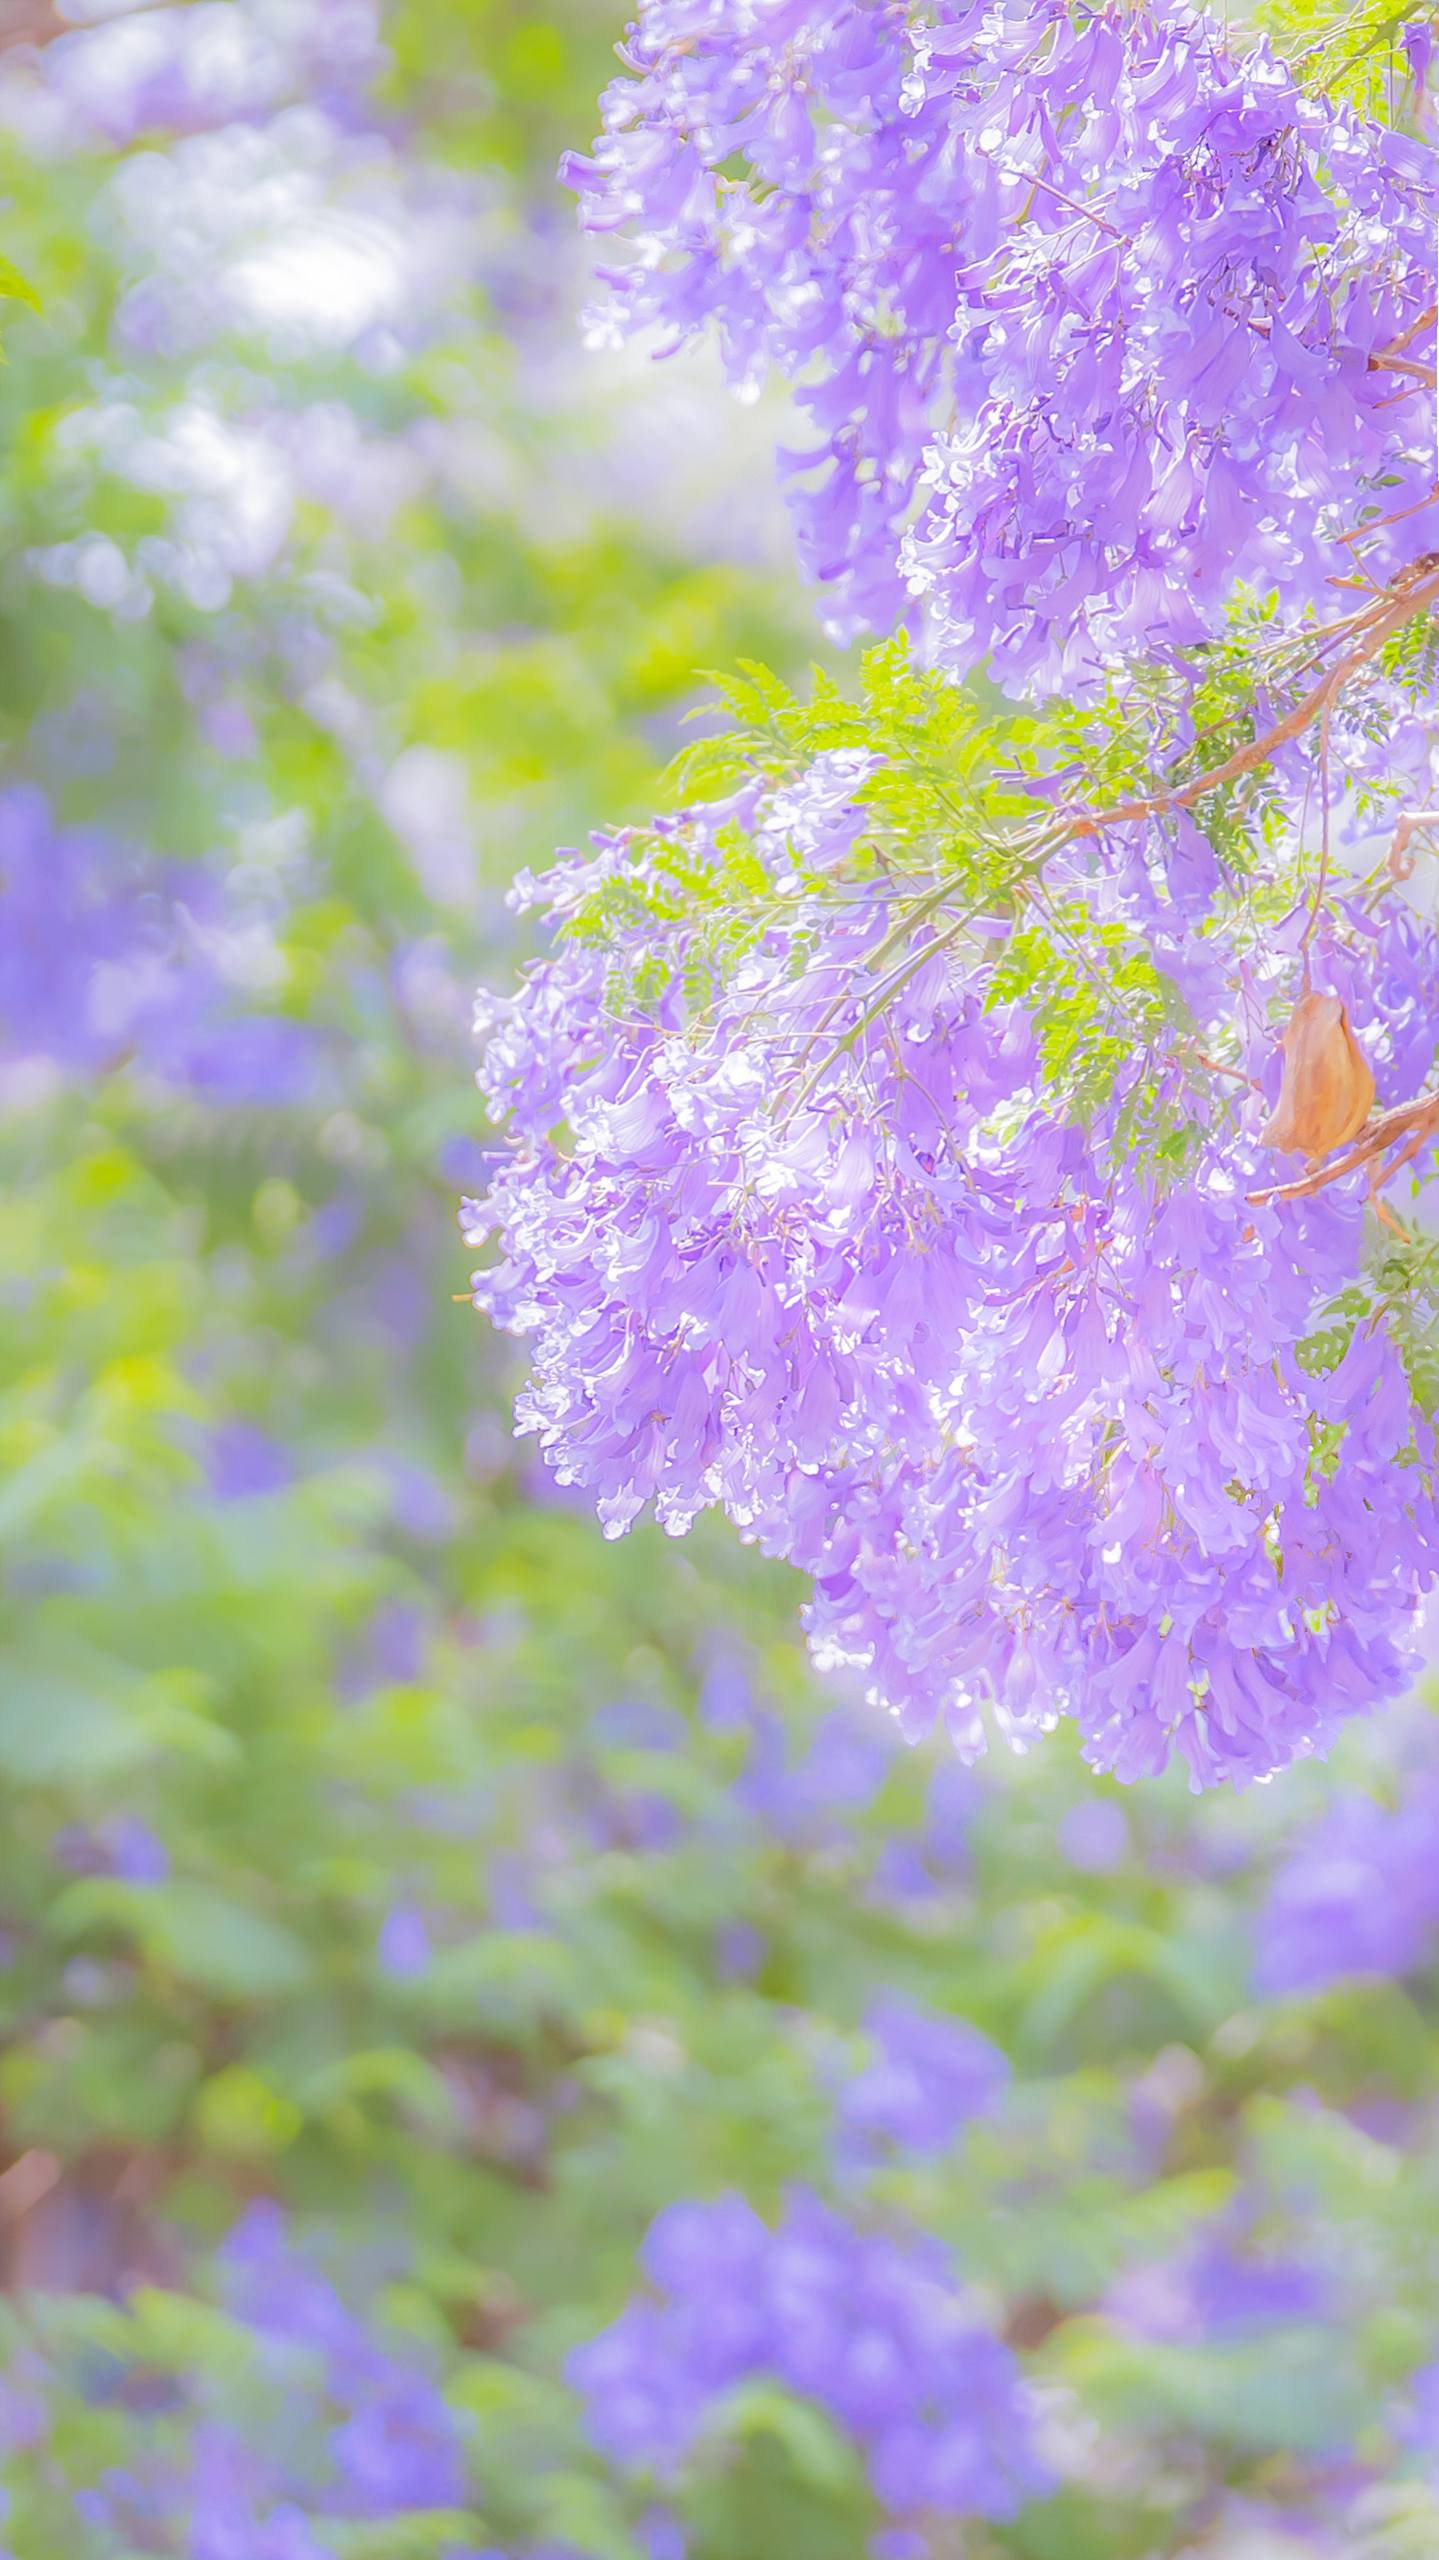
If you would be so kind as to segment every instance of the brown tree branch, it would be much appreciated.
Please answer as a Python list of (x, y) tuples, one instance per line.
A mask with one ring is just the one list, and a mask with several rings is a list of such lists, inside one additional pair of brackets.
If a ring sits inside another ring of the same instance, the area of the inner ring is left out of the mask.
[(1439, 323), (1439, 303), (1430, 303), (1411, 324), (1374, 357), (1369, 360), (1373, 362), (1402, 355), (1419, 335)]
[(51, 0), (0, 0), (0, 51), (22, 45), (44, 45), (67, 31), (65, 24)]
[[(1418, 614), (1431, 611), (1439, 602), (1439, 560), (1429, 554), (1403, 573), (1372, 607), (1345, 621), (1356, 635), (1354, 645), (1272, 729), (1175, 790), (1119, 804), (1108, 811), (1075, 820), (1072, 834), (1096, 834), (1105, 827), (1190, 806), (1212, 790), (1253, 771), (1318, 720), (1326, 739), (1334, 705), (1349, 680), (1373, 660), (1390, 637)], [(1310, 1169), (1305, 1175), (1247, 1193), (1248, 1205), (1256, 1206), (1308, 1197), (1362, 1167), (1369, 1166), (1371, 1195), (1415, 1158), (1427, 1140), (1439, 1130), (1439, 1095), (1425, 1095), (1375, 1115), (1355, 1140), (1329, 1162)], [(1396, 1150), (1386, 1165), (1381, 1161), (1392, 1147)]]
[(1347, 546), (1366, 541), (1381, 530), (1408, 519), (1439, 501), (1439, 484), (1436, 484), (1424, 497), (1388, 514), (1373, 518), (1338, 538), (1341, 544)]
[(1267, 763), (1278, 749), (1298, 737), (1328, 711), (1353, 676), (1376, 657), (1388, 639), (1414, 617), (1439, 605), (1439, 560), (1431, 554), (1410, 569), (1367, 610), (1349, 619), (1359, 636), (1354, 647), (1278, 722), (1219, 763), (1171, 790), (1132, 799), (1098, 813), (1080, 813), (1067, 831), (1074, 835), (1095, 835), (1109, 827), (1191, 807), (1197, 800)]
[(1386, 352), (1371, 354), (1367, 360), (1367, 370), (1393, 370), (1433, 388), (1439, 379), (1435, 367), (1405, 356)]
[[(1439, 1094), (1420, 1097), (1377, 1114), (1354, 1141), (1331, 1161), (1313, 1168), (1301, 1177), (1246, 1193), (1248, 1205), (1258, 1206), (1310, 1196), (1367, 1164), (1375, 1167), (1370, 1186), (1373, 1191), (1415, 1157), (1425, 1140), (1439, 1128)], [(1399, 1150), (1387, 1168), (1379, 1165), (1377, 1160), (1395, 1144)]]

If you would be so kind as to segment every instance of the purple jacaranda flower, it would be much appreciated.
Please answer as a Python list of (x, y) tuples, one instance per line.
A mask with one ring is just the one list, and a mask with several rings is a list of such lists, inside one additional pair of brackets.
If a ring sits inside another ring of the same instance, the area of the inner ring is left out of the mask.
[(315, 1210), (304, 1226), (303, 1232), (313, 1253), (322, 1260), (337, 1260), (347, 1254), (359, 1235), (363, 1220), (363, 1207), (356, 1195), (340, 1194)]
[(225, 919), (221, 885), (207, 874), (161, 870), (93, 832), (59, 827), (43, 794), (22, 783), (0, 794), (0, 1061), (43, 1061), (63, 1074), (82, 1075), (123, 1067), (228, 1104), (281, 1105), (312, 1094), (323, 1050), (308, 1026), (272, 1012), (246, 1008), (233, 981), (245, 929)]
[(453, 1535), (455, 1526), (455, 1505), (447, 1484), (432, 1468), (392, 1458), (384, 1463), (393, 1520), (405, 1535), (423, 1544), (440, 1543)]
[(570, 2377), (585, 2397), (591, 2432), (619, 2463), (670, 2468), (679, 2463), (714, 2405), (733, 2384), (766, 2373), (817, 2404), (862, 2448), (879, 2501), (897, 2518), (918, 2510), (1003, 2517), (1042, 2486), (1024, 2393), (1013, 2358), (967, 2311), (942, 2251), (858, 2229), (806, 2194), (797, 2194), (773, 2231), (738, 2197), (672, 2207), (653, 2225), (642, 2259), (655, 2298), (635, 2300), (610, 2329), (570, 2358)]
[(719, 1979), (726, 1982), (750, 1980), (757, 1974), (765, 1960), (767, 1944), (764, 1934), (752, 1924), (741, 1920), (733, 1920), (722, 1925), (715, 1933), (713, 1962)]
[(921, 1840), (911, 1833), (884, 1840), (875, 1862), (870, 1890), (872, 1898), (880, 1904), (919, 1905), (935, 1899), (945, 1888), (925, 1854)]
[(756, 1689), (752, 1667), (742, 1655), (721, 1647), (715, 1650), (703, 1667), (697, 1706), (703, 1723), (715, 1732), (743, 1731), (751, 1724), (756, 1710)]
[(16, 785), (0, 794), (0, 1039), (7, 1056), (41, 1057), (81, 1072), (92, 1071), (122, 1047), (128, 1034), (127, 1008), (107, 993), (103, 980), (146, 969), (156, 927), (137, 866), (95, 835), (57, 829), (44, 796), (34, 786)]
[(354, 2321), (327, 2279), (290, 2248), (288, 2221), (280, 2205), (266, 2200), (250, 2206), (229, 2233), (220, 2252), (220, 2266), (229, 2299), (239, 2315), (261, 2334), (339, 2354), (354, 2339)]
[(135, 1817), (117, 1815), (101, 1826), (100, 1836), (105, 1842), (113, 1873), (122, 1881), (136, 1885), (151, 1886), (164, 1883), (170, 1872), (169, 1854), (164, 1844), (150, 1826)]
[(872, 2006), (864, 2024), (875, 2053), (871, 2064), (843, 2084), (837, 2110), (841, 2156), (861, 2160), (882, 2156), (887, 2144), (920, 2159), (945, 2152), (972, 2118), (992, 2111), (1008, 2079), (1008, 2061), (990, 2041), (968, 2024), (921, 2008), (894, 1995), (885, 1995)]
[(1432, 2465), (1439, 2463), (1439, 2360), (1422, 2365), (1411, 2377), (1406, 2389), (1398, 2427), (1401, 2439), (1411, 2450)]
[[(1322, 598), (1357, 485), (1371, 478), (1417, 500), (1433, 434), (1413, 434), (1422, 392), (1391, 406), (1366, 361), (1416, 321), (1430, 293), (1426, 162), (1416, 147), (1305, 92), (1263, 44), (1232, 45), (1204, 16), (1148, 8), (1067, 18), (1037, 0), (999, 15), (973, 0), (932, 28), (858, 5), (725, 9), (699, 23), (684, 0), (646, 0), (604, 104), (605, 129), (593, 157), (568, 164), (588, 229), (625, 237), (639, 254), (605, 265), (596, 339), (643, 331), (661, 353), (710, 330), (737, 387), (750, 394), (771, 369), (794, 384), (803, 438), (782, 456), (800, 551), (835, 633), (891, 629), (919, 605), (945, 658), (1074, 685), (1129, 649), (1182, 646), (1218, 631), (1237, 579), (1280, 588), (1297, 604)], [(1423, 519), (1385, 531), (1385, 566), (1424, 550)], [(1345, 246), (1357, 221), (1375, 246), (1361, 286)], [(1411, 66), (1428, 70), (1422, 29), (1412, 29)], [(1178, 866), (1208, 849), (1189, 836)]]
[[(202, 2373), (184, 2375), (165, 2397), (165, 2431), (150, 2441), (137, 2431), (126, 2467), (113, 2466), (75, 2496), (78, 2517), (117, 2549), (185, 2552), (196, 2560), (334, 2560), (358, 2530), (466, 2506), (468, 2483), (460, 2428), (417, 2350), (393, 2341), (340, 2293), (294, 2243), (279, 2207), (258, 2204), (244, 2216), (220, 2254), (228, 2313), (251, 2333), (250, 2394), (241, 2406)], [(144, 2406), (131, 2384), (125, 2396), (133, 2422)]]
[(1359, 1793), (1345, 1792), (1291, 1845), (1255, 1923), (1255, 1973), (1260, 1986), (1270, 1994), (1319, 1990), (1345, 1976), (1402, 1975), (1427, 1960), (1439, 1931), (1439, 1785), (1423, 1773), (1409, 1782), (1404, 1801), (1392, 1810)]
[(209, 1489), (216, 1499), (226, 1503), (263, 1497), (287, 1490), (295, 1480), (295, 1462), (289, 1451), (271, 1434), (253, 1422), (236, 1419), (219, 1426), (210, 1434), (204, 1455)]
[(1168, 2344), (1197, 2345), (1240, 2338), (1254, 2332), (1323, 2319), (1330, 2308), (1329, 2291), (1318, 2269), (1291, 2258), (1237, 2248), (1218, 2229), (1202, 2232), (1178, 2257), (1131, 2270), (1111, 2288), (1104, 2305), (1108, 2316), (1141, 2337)]
[(463, 2503), (465, 2470), (458, 2428), (436, 2386), (420, 2364), (408, 2361), (373, 2333), (330, 2284), (291, 2247), (284, 2216), (276, 2206), (253, 2206), (226, 2242), (222, 2258), (231, 2308), (263, 2338), (316, 2351), (324, 2358), (329, 2396), (341, 2414), (324, 2438), (332, 2478), (318, 2507), (321, 2514), (380, 2517), (405, 2511), (455, 2507)]
[(1058, 1846), (1070, 1865), (1082, 1873), (1100, 1875), (1111, 1873), (1122, 1864), (1130, 1846), (1130, 1829), (1121, 1808), (1108, 1799), (1097, 1796), (1068, 1807), (1058, 1827)]
[(164, 1081), (189, 1088), (198, 1096), (217, 1105), (281, 1107), (312, 1099), (323, 1050), (307, 1026), (276, 1015), (246, 1014), (215, 999), (219, 992), (196, 985), (192, 992), (193, 1011), (177, 1004), (158, 1011), (146, 1034), (144, 1063)]
[(108, 1875), (137, 1887), (164, 1884), (170, 1872), (170, 1857), (164, 1843), (148, 1824), (136, 1817), (121, 1813), (105, 1818), (91, 1826), (70, 1825), (55, 1836), (51, 1851), (59, 1862), (76, 1873)]
[[(972, 1757), (990, 1729), (1022, 1742), (1072, 1715), (1092, 1764), (1133, 1782), (1182, 1757), (1196, 1786), (1252, 1782), (1314, 1752), (1411, 1676), (1415, 1619), (1439, 1564), (1431, 1432), (1389, 1322), (1324, 1329), (1364, 1270), (1363, 1204), (1354, 1181), (1267, 1207), (1245, 1196), (1272, 1176), (1259, 1097), (1234, 1116), (1177, 1056), (1167, 1073), (1177, 1108), (1202, 1138), (1175, 1177), (1158, 1180), (1123, 1134), (1127, 1084), (1082, 1121), (1047, 1079), (1034, 1015), (995, 993), (1005, 939), (917, 941), (871, 1054), (833, 1045), (832, 1022), (897, 929), (891, 888), (868, 875), (810, 912), (804, 969), (778, 931), (692, 1019), (682, 992), (696, 923), (689, 910), (632, 929), (633, 957), (674, 972), (656, 1008), (616, 1015), (607, 992), (616, 954), (562, 933), (514, 1001), (486, 1001), (484, 1087), (510, 1138), (487, 1198), (465, 1210), (469, 1240), (500, 1252), (476, 1278), (476, 1303), (531, 1344), (533, 1372), (516, 1411), (565, 1487), (586, 1490), (610, 1536), (650, 1508), (673, 1535), (711, 1504), (812, 1578), (806, 1622), (816, 1660), (862, 1681), (912, 1740), (938, 1728)], [(1220, 902), (1200, 935), (1164, 894), (1162, 846), (1151, 838), (1122, 875), (1075, 860), (1065, 891), (1099, 925), (1114, 907), (1161, 941), (1203, 1037), (1253, 1018), (1256, 1064), (1294, 955), (1254, 956)], [(882, 1728), (835, 1724), (798, 1766), (778, 1725), (730, 1673), (711, 1675), (702, 1712), (748, 1731), (739, 1801), (781, 1837), (838, 1840), (883, 1779)], [(1339, 900), (1325, 946), (1386, 1098), (1418, 1054), (1433, 925), (1373, 931), (1357, 900)], [(659, 822), (704, 879), (740, 825), (771, 879), (791, 860), (764, 787)], [(609, 837), (532, 890), (563, 919), (621, 860)], [(822, 1037), (832, 1051), (803, 1110), (774, 1101)], [(640, 888), (660, 857), (644, 839), (628, 855)]]
[(11, 2359), (0, 2379), (0, 2448), (7, 2456), (42, 2444), (50, 2432), (54, 2415), (45, 2387), (46, 2371), (36, 2355), (23, 2351)]
[(1400, 42), (1410, 77), (1415, 87), (1421, 94), (1426, 90), (1439, 36), (1439, 31), (1432, 20), (1412, 20), (1400, 29)]
[[(223, 0), (200, 0), (200, 5), (174, 14), (143, 9), (107, 11), (101, 23), (76, 28), (45, 49), (41, 67), (48, 101), (72, 145), (84, 142), (123, 146), (148, 133), (195, 130), (273, 111), (298, 93), (354, 90), (377, 65), (378, 27), (374, 0), (288, 0), (283, 10), (234, 7)], [(13, 112), (23, 113), (26, 93), (17, 90)]]
[(982, 1790), (976, 1774), (946, 1754), (933, 1765), (926, 1788), (924, 1820), (916, 1833), (888, 1832), (881, 1843), (874, 1870), (874, 1893), (879, 1900), (918, 1903), (953, 1894), (968, 1882), (971, 1864), (968, 1831), (981, 1808)]
[(358, 1645), (347, 1659), (340, 1677), (343, 1695), (359, 1699), (379, 1686), (412, 1684), (422, 1676), (430, 1625), (423, 1610), (415, 1601), (398, 1599), (380, 1603), (370, 1618)]
[(623, 1697), (598, 1708), (591, 1723), (595, 1741), (601, 1748), (668, 1753), (684, 1748), (686, 1726), (679, 1714), (654, 1700)]
[(501, 1853), (491, 1857), (487, 1866), (490, 1916), (495, 1927), (502, 1930), (523, 1932), (544, 1930), (550, 1925), (535, 1893), (535, 1878), (532, 1860), (522, 1855)]
[(413, 1979), (428, 1968), (432, 1950), (430, 1934), (423, 1915), (413, 1904), (401, 1902), (393, 1906), (383, 1922), (377, 1942), (377, 1959), (382, 1970), (396, 1979)]

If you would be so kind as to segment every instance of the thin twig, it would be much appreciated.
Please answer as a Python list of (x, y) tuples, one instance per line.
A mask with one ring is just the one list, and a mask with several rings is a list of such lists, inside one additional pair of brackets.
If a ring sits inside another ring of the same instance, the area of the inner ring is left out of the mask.
[(1439, 324), (1439, 303), (1432, 303), (1424, 309), (1412, 323), (1379, 352), (1380, 357), (1392, 358), (1401, 354), (1427, 329)]
[(1432, 388), (1438, 379), (1435, 367), (1401, 355), (1371, 354), (1367, 359), (1367, 370), (1392, 370)]
[(1406, 382), (1401, 388), (1393, 392), (1385, 398), (1374, 403), (1371, 414), (1375, 415), (1413, 397), (1418, 390), (1430, 386), (1414, 382)]
[(993, 154), (980, 147), (980, 156), (990, 159), (1001, 175), (1016, 183), (1024, 183), (1052, 197), (1067, 209), (1088, 220), (1121, 245), (1132, 245), (1130, 238), (1091, 207), (1069, 196), (1042, 175), (1028, 169), (1008, 167)]
[(1303, 992), (1308, 995), (1311, 985), (1311, 948), (1318, 926), (1324, 894), (1327, 887), (1330, 861), (1330, 773), (1329, 754), (1333, 701), (1326, 701), (1320, 715), (1321, 850), (1319, 866), (1309, 914), (1300, 943), (1303, 960)]
[[(1049, 860), (1071, 842), (1097, 837), (1110, 828), (1187, 809), (1211, 792), (1254, 772), (1319, 719), (1324, 787), (1323, 840), (1319, 875), (1303, 942), (1307, 985), (1309, 944), (1315, 931), (1329, 872), (1329, 735), (1334, 705), (1351, 679), (1375, 659), (1392, 634), (1439, 603), (1439, 555), (1429, 554), (1399, 574), (1377, 599), (1320, 636), (1321, 649), (1339, 636), (1354, 637), (1354, 644), (1278, 722), (1216, 764), (1177, 786), (1120, 802), (1103, 811), (1067, 810), (1054, 814), (1012, 844), (1017, 877), (1027, 872), (1036, 883)], [(926, 962), (949, 948), (972, 920), (968, 914), (953, 921), (916, 951), (911, 950), (875, 989), (851, 1029), (834, 1041), (808, 1074), (784, 1113), (787, 1123), (805, 1106), (830, 1070)], [(1252, 1204), (1302, 1197), (1370, 1161), (1419, 1124), (1439, 1126), (1439, 1096), (1382, 1115), (1338, 1161), (1302, 1178), (1248, 1195)], [(944, 903), (959, 883), (941, 880), (889, 928), (870, 957), (871, 968)], [(849, 990), (842, 986), (822, 1011), (799, 1056), (803, 1065), (843, 1006)]]
[(1389, 1147), (1402, 1140), (1407, 1141), (1388, 1168), (1377, 1169), (1374, 1186), (1388, 1179), (1416, 1154), (1426, 1138), (1439, 1128), (1439, 1095), (1423, 1096), (1379, 1114), (1334, 1160), (1314, 1168), (1302, 1177), (1247, 1193), (1248, 1205), (1261, 1206), (1310, 1196), (1383, 1155)]
[(1252, 1092), (1262, 1094), (1263, 1088), (1259, 1081), (1238, 1068), (1217, 1059), (1204, 1050), (1194, 1050), (1193, 1055), (1195, 1064), (1206, 1071), (1239, 1083)]
[(785, 1112), (783, 1125), (787, 1127), (802, 1111), (828, 1073), (846, 1052), (853, 1049), (865, 1031), (880, 1017), (891, 1000), (926, 964), (950, 947), (971, 919), (962, 916), (945, 932), (935, 936), (910, 955), (877, 992), (848, 1031), (838, 1039), (816, 1065)]
[(1370, 520), (1350, 532), (1338, 537), (1340, 544), (1347, 546), (1365, 541), (1381, 530), (1404, 521), (1439, 501), (1439, 483), (1423, 497), (1402, 508)]
[(1401, 594), (1385, 591), (1391, 600), (1353, 619), (1363, 635), (1360, 641), (1306, 696), (1269, 730), (1238, 749), (1220, 763), (1174, 789), (1120, 803), (1105, 811), (1075, 819), (1074, 834), (1097, 834), (1110, 827), (1192, 806), (1197, 800), (1267, 763), (1278, 749), (1303, 733), (1331, 705), (1354, 674), (1373, 660), (1388, 638), (1416, 615), (1439, 601), (1439, 570), (1432, 559), (1420, 565), (1421, 575), (1411, 573)]

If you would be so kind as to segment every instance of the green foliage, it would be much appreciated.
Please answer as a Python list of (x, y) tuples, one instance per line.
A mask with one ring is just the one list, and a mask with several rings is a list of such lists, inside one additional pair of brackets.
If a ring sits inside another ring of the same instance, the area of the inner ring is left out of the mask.
[[(1123, 1092), (1115, 1136), (1163, 1174), (1182, 1170), (1200, 1133), (1195, 1103), (1164, 1100), (1165, 1069), (1179, 1057), (1209, 1075), (1208, 1112), (1232, 1110), (1238, 1033), (1214, 1060), (1201, 1052), (1186, 1005), (1144, 936), (1090, 899), (1095, 840), (1117, 841), (1145, 811), (1181, 876), (1196, 847), (1216, 879), (1214, 913), (1232, 943), (1258, 952), (1288, 911), (1320, 891), (1322, 824), (1317, 814), (1299, 842), (1271, 735), (1312, 686), (1318, 630), (1278, 631), (1271, 606), (1241, 598), (1225, 642), (1196, 649), (1185, 672), (1140, 669), (1100, 698), (1016, 713), (980, 681), (966, 689), (914, 665), (902, 635), (865, 653), (852, 688), (818, 667), (803, 694), (754, 661), (717, 686), (731, 726), (688, 745), (669, 770), (667, 795), (689, 824), (659, 832), (632, 829), (623, 858), (603, 864), (564, 929), (604, 953), (609, 1003), (617, 1013), (655, 1008), (677, 983), (698, 1039), (734, 970), (774, 932), (795, 975), (803, 974), (837, 894), (864, 888), (885, 899), (888, 925), (783, 1102), (787, 1110), (878, 1018), (924, 954), (952, 951), (983, 980), (989, 1004), (1021, 1003), (1036, 1020), (1045, 1095), (1084, 1121)], [(749, 783), (780, 793), (825, 756), (852, 756), (863, 829), (842, 872), (814, 873), (763, 806), (764, 854), (727, 803)], [(1422, 620), (1385, 645), (1383, 671), (1423, 701), (1432, 682), (1436, 642)], [(1341, 699), (1334, 720), (1367, 731), (1382, 717), (1360, 678)], [(1376, 826), (1399, 817), (1398, 786), (1369, 785), (1361, 813)], [(1387, 886), (1382, 871), (1367, 886), (1375, 904)]]
[(1412, 123), (1414, 104), (1413, 82), (1401, 47), (1405, 27), (1431, 27), (1436, 20), (1432, 0), (1408, 0), (1397, 8), (1392, 0), (1261, 0), (1256, 22), (1314, 92), (1350, 104), (1386, 123)]

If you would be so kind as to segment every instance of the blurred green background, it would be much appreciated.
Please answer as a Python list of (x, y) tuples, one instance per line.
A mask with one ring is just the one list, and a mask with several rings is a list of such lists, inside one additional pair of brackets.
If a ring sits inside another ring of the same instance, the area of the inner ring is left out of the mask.
[[(980, 2317), (1017, 2352), (1054, 2487), (1008, 2519), (908, 2518), (891, 2552), (1081, 2560), (1439, 2552), (1415, 2378), (1439, 2350), (1433, 1745), (1423, 1702), (1248, 1803), (1098, 1785), (1057, 1739), (1039, 1760), (973, 1774), (898, 1746), (858, 1700), (816, 1687), (796, 1639), (800, 1587), (711, 1524), (677, 1547), (646, 1530), (610, 1547), (509, 1436), (513, 1362), (468, 1309), (454, 1211), (486, 1144), (468, 1050), (470, 990), (523, 964), (505, 884), (597, 825), (647, 813), (712, 669), (754, 655), (795, 676), (820, 646), (771, 488), (769, 421), (730, 406), (714, 373), (582, 350), (585, 262), (553, 164), (590, 135), (618, 24), (600, 2), (539, 14), (492, 0), (225, 0), (75, 12), (0, 6), (0, 246), (13, 267), (0, 388), (0, 1562), (0, 2264), (4, 2287), (0, 2537), (20, 2560), (162, 2551), (202, 2560), (562, 2552), (609, 2560), (845, 2560), (891, 2529), (854, 2442), (779, 2387), (720, 2414), (674, 2479), (602, 2456), (565, 2363), (636, 2292), (639, 2243), (664, 2205), (738, 2189), (771, 2221), (794, 2186), (818, 2189), (861, 2227), (936, 2235)], [(379, 2444), (378, 2371), (416, 2374), (459, 2461), (358, 2493), (334, 2434), (349, 2386), (233, 2308), (222, 2244), (259, 2200), (364, 2329), (353, 2404)], [(979, 2030), (1013, 2066), (1004, 2100), (929, 2147), (895, 2138), (858, 2179), (836, 2139), (836, 2095), (865, 2065), (882, 1996)], [(1213, 2258), (1308, 2283), (1204, 2292)], [(308, 2451), (282, 2443), (286, 2403), (310, 2410)]]

